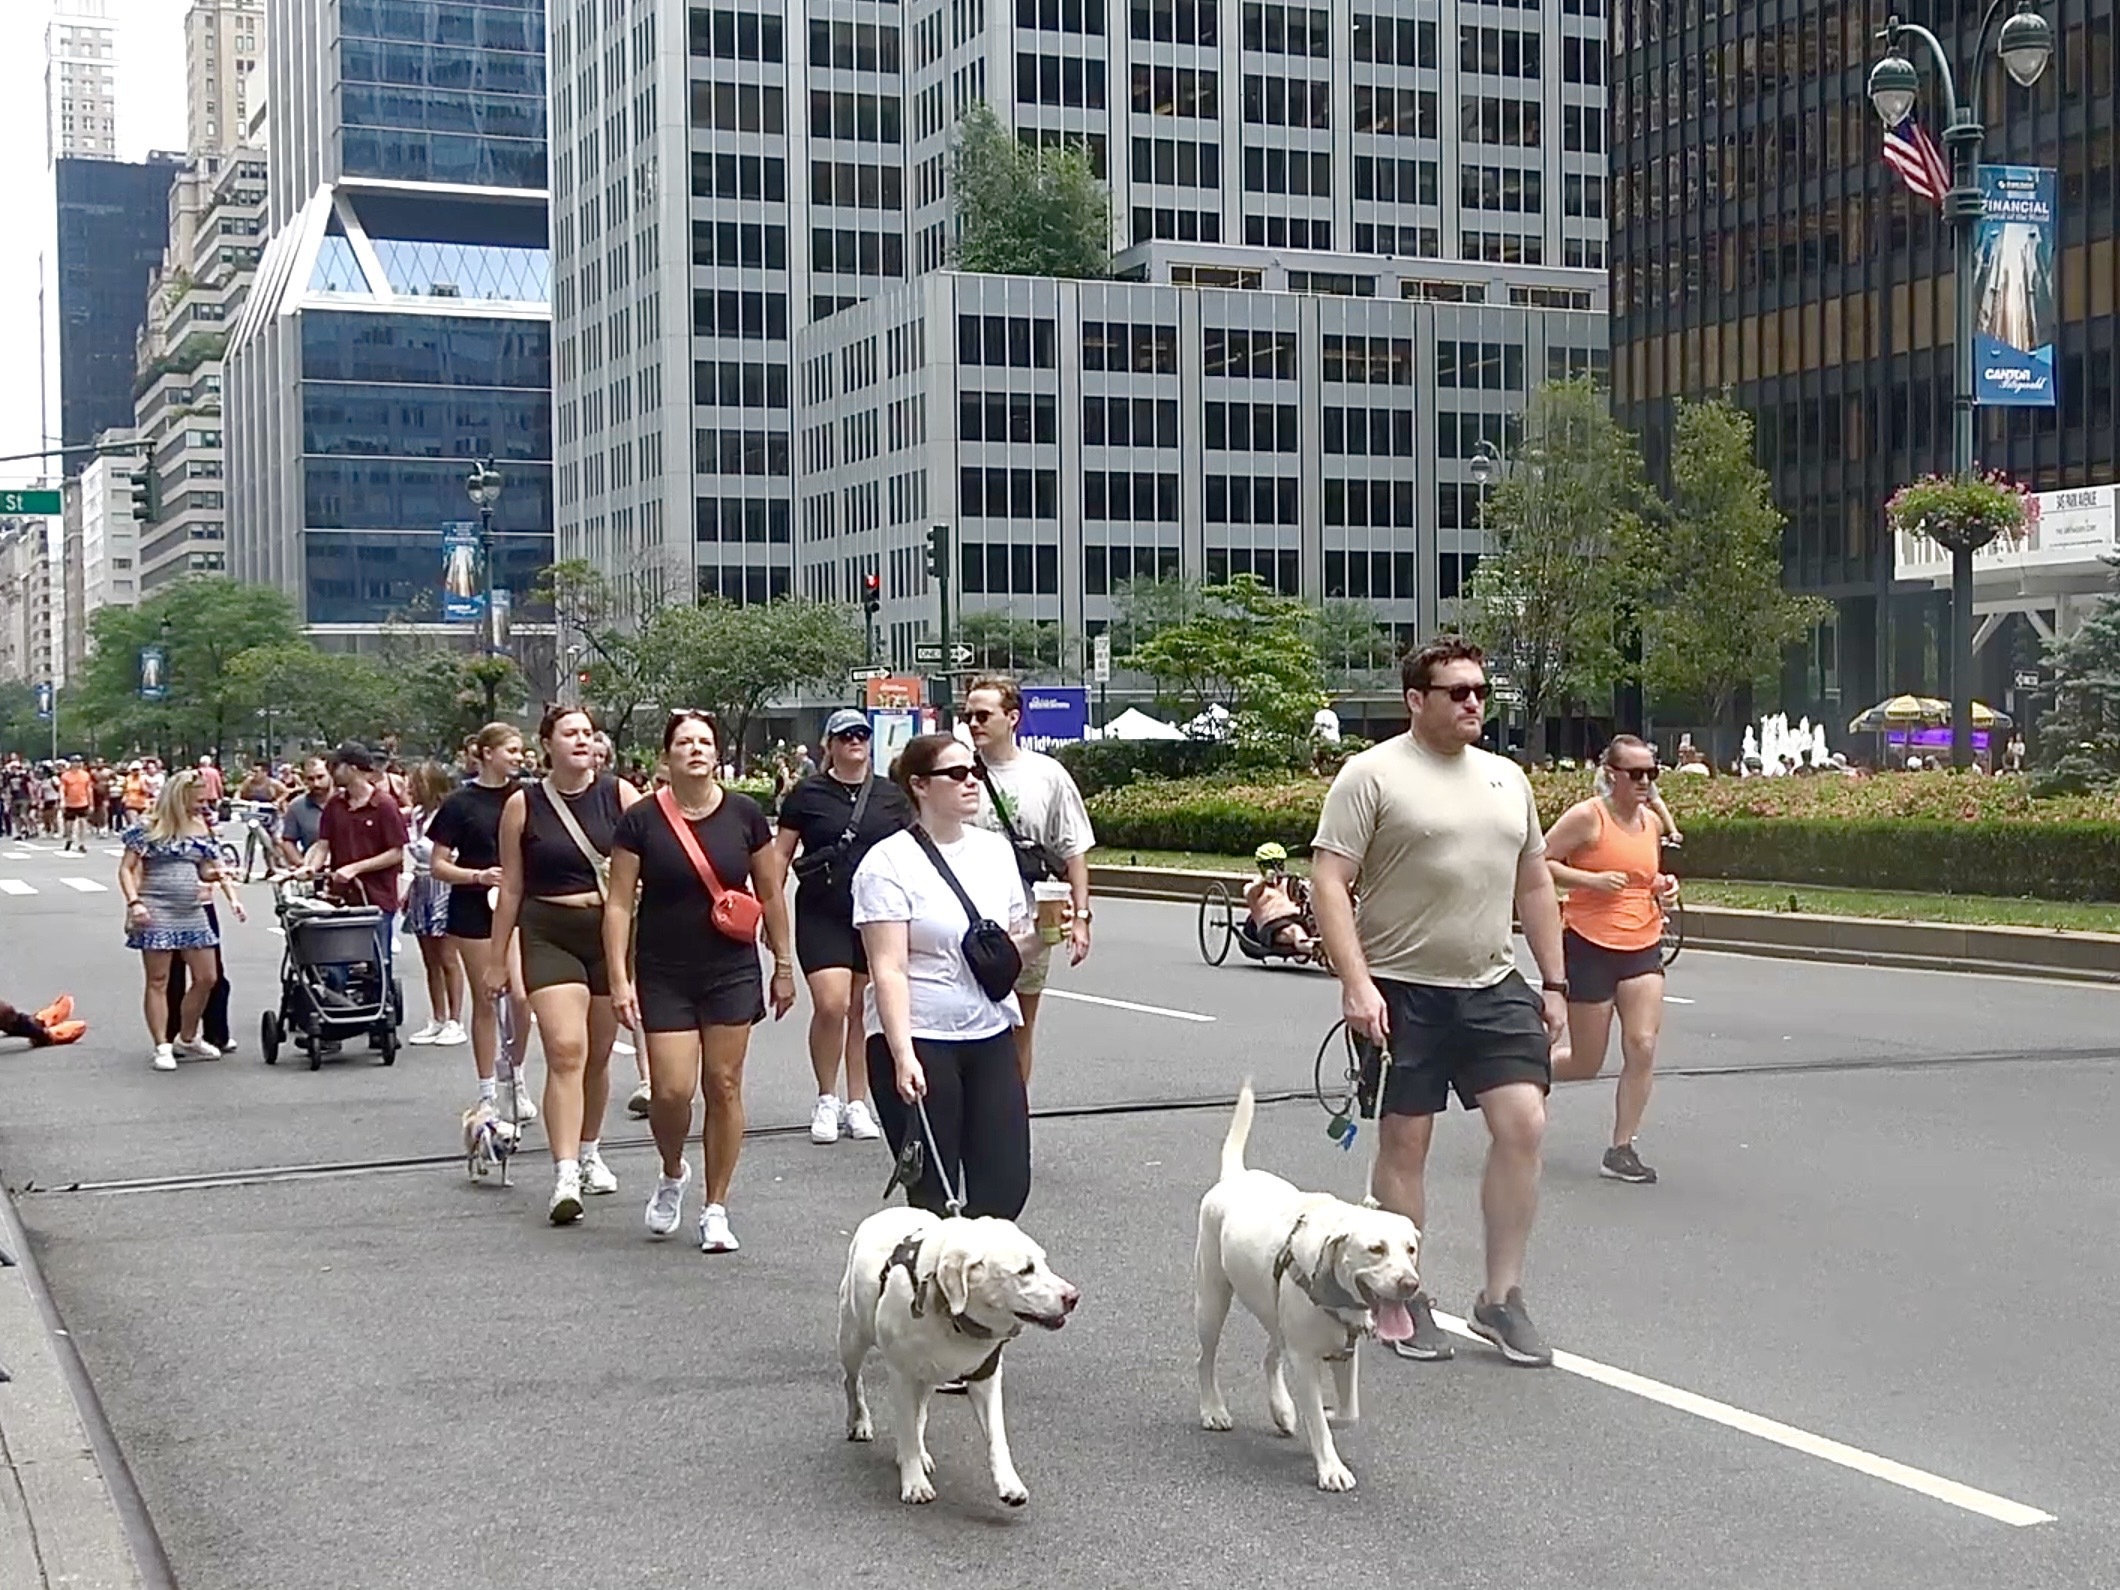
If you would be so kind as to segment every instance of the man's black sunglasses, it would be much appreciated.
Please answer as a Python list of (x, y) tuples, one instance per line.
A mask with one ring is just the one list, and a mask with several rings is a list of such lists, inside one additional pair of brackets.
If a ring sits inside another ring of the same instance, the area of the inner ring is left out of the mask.
[(1483, 703), (1489, 699), (1493, 686), (1483, 681), (1476, 683), (1462, 683), (1448, 686), (1432, 685), (1425, 687), (1425, 692), (1439, 692), (1447, 694), (1450, 700), (1459, 704), (1475, 698)]

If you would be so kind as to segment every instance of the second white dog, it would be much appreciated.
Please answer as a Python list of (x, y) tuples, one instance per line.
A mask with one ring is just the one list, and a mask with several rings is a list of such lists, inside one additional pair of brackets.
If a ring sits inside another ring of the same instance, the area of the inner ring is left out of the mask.
[(1011, 1506), (1025, 1505), (1029, 1494), (1013, 1463), (1003, 1420), (1001, 1350), (1029, 1325), (1060, 1330), (1079, 1300), (1078, 1290), (1049, 1269), (1044, 1251), (1010, 1220), (943, 1218), (926, 1211), (896, 1206), (869, 1216), (854, 1233), (840, 1293), (838, 1340), (845, 1381), (848, 1440), (869, 1442), (874, 1432), (860, 1377), (869, 1350), (878, 1348), (891, 1373), (890, 1406), (903, 1503), (932, 1502), (934, 1461), (924, 1442), (928, 1407), (937, 1386), (962, 1380), (987, 1444), (993, 1481), (1000, 1499)]
[(1269, 1334), (1265, 1365), (1270, 1413), (1279, 1432), (1292, 1436), (1300, 1424), (1322, 1491), (1351, 1491), (1357, 1481), (1337, 1454), (1326, 1416), (1326, 1378), (1333, 1380), (1333, 1404), (1342, 1423), (1359, 1419), (1357, 1344), (1365, 1334), (1401, 1341), (1414, 1333), (1409, 1305), (1419, 1289), (1418, 1229), (1401, 1215), (1303, 1191), (1278, 1176), (1244, 1167), (1244, 1150), (1254, 1113), (1254, 1094), (1248, 1081), (1241, 1090), (1221, 1155), (1220, 1178), (1200, 1206), (1195, 1273), (1201, 1422), (1207, 1430), (1228, 1431), (1233, 1423), (1215, 1374), (1219, 1342), (1233, 1297), (1240, 1298)]

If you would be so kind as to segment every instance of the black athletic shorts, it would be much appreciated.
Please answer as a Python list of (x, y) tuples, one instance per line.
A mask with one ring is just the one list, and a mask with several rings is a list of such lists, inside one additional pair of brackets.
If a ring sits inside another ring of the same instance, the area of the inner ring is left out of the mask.
[(469, 940), (485, 940), (491, 937), (493, 919), (488, 890), (485, 886), (459, 886), (451, 887), (447, 908), (446, 932), (451, 936)]
[(747, 971), (681, 966), (637, 965), (636, 990), (641, 1009), (643, 1030), (648, 1033), (694, 1032), (705, 1026), (750, 1025), (763, 1021), (766, 1013), (762, 972), (754, 957)]
[(1662, 972), (1662, 946), (1656, 943), (1639, 950), (1614, 950), (1583, 938), (1570, 928), (1562, 935), (1570, 1004), (1604, 1004), (1614, 1000), (1619, 983), (1649, 974)]
[(1514, 970), (1500, 982), (1480, 989), (1419, 985), (1378, 978), (1375, 983), (1385, 999), (1388, 1014), (1390, 1063), (1383, 1085), (1381, 1111), (1384, 1115), (1432, 1115), (1444, 1112), (1453, 1087), (1464, 1109), (1478, 1108), (1478, 1096), (1492, 1087), (1521, 1082), (1535, 1083), (1544, 1093), (1551, 1087), (1550, 1056), (1540, 997)]
[(866, 977), (868, 968), (864, 947), (859, 930), (853, 926), (850, 915), (843, 916), (834, 911), (802, 908), (802, 895), (798, 891), (794, 913), (796, 958), (805, 974), (825, 969), (845, 969)]

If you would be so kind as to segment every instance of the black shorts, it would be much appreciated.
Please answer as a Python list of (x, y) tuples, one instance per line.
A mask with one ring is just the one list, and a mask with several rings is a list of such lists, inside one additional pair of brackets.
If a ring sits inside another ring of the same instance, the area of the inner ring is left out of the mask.
[(794, 916), (796, 957), (805, 974), (827, 969), (844, 969), (866, 977), (868, 967), (860, 931), (851, 924), (851, 917), (816, 909), (805, 911), (798, 893)]
[(1565, 972), (1569, 987), (1568, 999), (1571, 1004), (1605, 1004), (1614, 1000), (1619, 983), (1650, 974), (1662, 974), (1662, 945), (1653, 944), (1638, 950), (1616, 950), (1594, 943), (1567, 928), (1563, 936)]
[(602, 937), (603, 911), (598, 907), (568, 907), (533, 898), (524, 900), (519, 921), (526, 992), (535, 992), (549, 987), (585, 984), (593, 997), (609, 996), (610, 988)]
[(640, 964), (636, 971), (636, 990), (641, 1010), (643, 1031), (650, 1033), (695, 1032), (706, 1026), (747, 1026), (762, 1021), (766, 1014), (762, 973), (755, 959), (748, 969), (732, 972), (726, 968)]
[(1444, 1112), (1453, 1086), (1464, 1109), (1478, 1108), (1478, 1096), (1492, 1087), (1521, 1082), (1535, 1083), (1543, 1093), (1551, 1087), (1550, 1056), (1540, 997), (1514, 970), (1499, 983), (1481, 988), (1442, 987), (1376, 979), (1388, 1010), (1390, 1064), (1383, 1084), (1381, 1110), (1384, 1115), (1434, 1115)]
[(452, 886), (447, 906), (446, 932), (451, 936), (469, 940), (485, 940), (491, 937), (493, 918), (488, 889), (483, 886)]

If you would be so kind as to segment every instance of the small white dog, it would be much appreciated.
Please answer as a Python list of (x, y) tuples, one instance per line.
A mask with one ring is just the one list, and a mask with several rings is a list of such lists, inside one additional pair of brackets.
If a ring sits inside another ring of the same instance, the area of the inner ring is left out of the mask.
[(507, 1182), (507, 1161), (519, 1145), (520, 1131), (518, 1126), (501, 1117), (490, 1102), (482, 1101), (463, 1113), (463, 1145), (468, 1173), (474, 1181), (483, 1180), (496, 1169), (502, 1173), (503, 1184)]
[(1302, 1191), (1280, 1177), (1244, 1166), (1244, 1151), (1254, 1114), (1254, 1094), (1248, 1081), (1241, 1090), (1221, 1154), (1220, 1179), (1201, 1202), (1195, 1268), (1200, 1414), (1204, 1429), (1227, 1432), (1233, 1421), (1216, 1379), (1217, 1351), (1233, 1296), (1240, 1298), (1269, 1334), (1265, 1366), (1270, 1413), (1280, 1434), (1293, 1435), (1300, 1424), (1322, 1491), (1350, 1491), (1357, 1482), (1337, 1454), (1326, 1416), (1326, 1377), (1330, 1370), (1334, 1408), (1342, 1422), (1352, 1424), (1359, 1418), (1357, 1345), (1370, 1332), (1390, 1342), (1413, 1334), (1409, 1304), (1419, 1289), (1417, 1228), (1404, 1216)]
[(929, 1401), (938, 1386), (962, 1379), (983, 1433), (996, 1492), (1010, 1506), (1025, 1505), (1029, 1494), (1012, 1461), (1003, 1419), (1001, 1350), (1030, 1324), (1052, 1332), (1061, 1328), (1080, 1299), (1077, 1289), (1049, 1269), (1043, 1249), (1007, 1219), (943, 1219), (923, 1210), (895, 1206), (868, 1217), (854, 1233), (840, 1293), (838, 1340), (845, 1381), (848, 1440), (873, 1440), (871, 1418), (860, 1377), (870, 1348), (877, 1348), (891, 1371), (890, 1407), (903, 1503), (932, 1502), (934, 1462), (924, 1442)]

